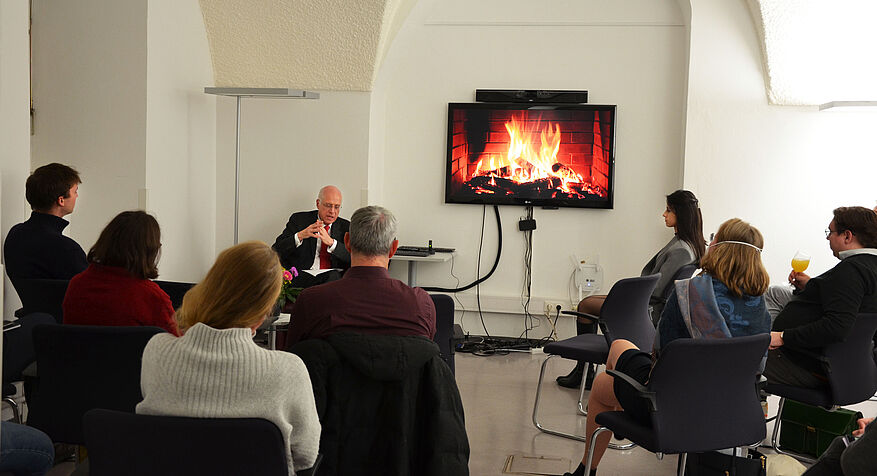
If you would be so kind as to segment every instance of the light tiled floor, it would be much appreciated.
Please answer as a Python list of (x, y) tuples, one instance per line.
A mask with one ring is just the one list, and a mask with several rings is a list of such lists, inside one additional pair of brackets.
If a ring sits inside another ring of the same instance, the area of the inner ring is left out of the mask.
[[(508, 355), (483, 357), (458, 353), (456, 357), (456, 378), (462, 397), (471, 452), (470, 459), (470, 474), (477, 476), (501, 475), (503, 466), (509, 454), (520, 453), (569, 458), (573, 469), (581, 459), (584, 449), (583, 443), (542, 433), (534, 427), (531, 419), (537, 379), (545, 354), (513, 353)], [(584, 435), (585, 416), (577, 416), (576, 407), (578, 391), (560, 387), (553, 381), (556, 376), (565, 374), (573, 367), (570, 361), (555, 358), (549, 363), (543, 388), (540, 416), (547, 426), (560, 428), (564, 431)], [(651, 453), (639, 448), (621, 451), (608, 450), (600, 465), (600, 476), (623, 475), (676, 475), (676, 455), (666, 456), (660, 461)], [(877, 402), (867, 402), (850, 408), (861, 410), (867, 417), (877, 413)], [(769, 397), (769, 411), (772, 416), (775, 412), (778, 402), (777, 397)], [(772, 422), (768, 427), (768, 436), (772, 430)]]

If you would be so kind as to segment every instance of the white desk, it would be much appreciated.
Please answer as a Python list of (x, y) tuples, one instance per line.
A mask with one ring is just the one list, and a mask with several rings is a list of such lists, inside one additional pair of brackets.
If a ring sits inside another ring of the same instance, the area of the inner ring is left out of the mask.
[(408, 275), (407, 284), (412, 287), (416, 286), (416, 267), (419, 262), (445, 262), (451, 259), (455, 256), (455, 252), (443, 253), (438, 252), (427, 256), (404, 256), (394, 255), (391, 260), (408, 262)]

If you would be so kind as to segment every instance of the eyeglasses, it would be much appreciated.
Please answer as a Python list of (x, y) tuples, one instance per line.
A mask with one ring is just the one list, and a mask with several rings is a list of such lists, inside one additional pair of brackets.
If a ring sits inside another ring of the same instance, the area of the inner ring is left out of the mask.
[(321, 201), (320, 206), (327, 209), (329, 209), (340, 210), (341, 206), (340, 204), (336, 205), (334, 204), (330, 204), (322, 203)]
[(825, 232), (825, 237), (828, 238), (832, 232), (833, 231), (829, 228), (827, 228), (823, 231)]

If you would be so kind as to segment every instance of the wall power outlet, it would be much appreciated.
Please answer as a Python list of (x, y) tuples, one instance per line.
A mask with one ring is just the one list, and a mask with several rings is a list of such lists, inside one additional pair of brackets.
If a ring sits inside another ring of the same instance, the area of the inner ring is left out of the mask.
[(559, 306), (561, 310), (565, 309), (564, 303), (559, 301), (544, 300), (544, 314), (549, 317), (552, 317), (556, 315), (558, 306)]

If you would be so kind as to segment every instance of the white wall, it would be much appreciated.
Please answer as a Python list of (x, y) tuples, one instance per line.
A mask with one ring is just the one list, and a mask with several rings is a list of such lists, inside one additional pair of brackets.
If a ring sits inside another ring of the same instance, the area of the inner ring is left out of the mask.
[(147, 41), (146, 114), (146, 168), (145, 185), (148, 191), (147, 210), (155, 215), (162, 229), (162, 255), (160, 265), (161, 279), (193, 282), (200, 279), (214, 261), (216, 210), (215, 196), (216, 190), (216, 102), (213, 96), (205, 95), (202, 88), (212, 84), (213, 74), (206, 33), (198, 2), (194, 0), (173, 2), (151, 0), (148, 4)]
[[(588, 89), (591, 103), (618, 104), (614, 210), (535, 210), (532, 293), (535, 298), (566, 298), (572, 265), (569, 255), (598, 256), (605, 269), (604, 293), (619, 278), (638, 275), (646, 262), (673, 234), (663, 226), (664, 196), (680, 186), (686, 33), (681, 13), (675, 1), (577, 2), (533, 10), (532, 1), (477, 2), (421, 0), (413, 9), (388, 52), (378, 76), (373, 97), (372, 141), (384, 141), (383, 146), (373, 146), (373, 153), (383, 151), (383, 157), (371, 157), (368, 165), (383, 169), (383, 202), (400, 220), (399, 240), (407, 244), (425, 244), (431, 238), (437, 246), (455, 247), (458, 251), (454, 272), (464, 284), (474, 279), (482, 210), (479, 206), (444, 204), (447, 102), (473, 102), (475, 88), (538, 89)], [(503, 227), (503, 256), (496, 274), (480, 288), (490, 302), (510, 304), (518, 312), (524, 273), (524, 240), (516, 225), (524, 208), (501, 207)], [(450, 275), (450, 264), (419, 267), (419, 281), (423, 285), (453, 286), (457, 281)], [(481, 274), (491, 268), (498, 238), (492, 210), (487, 211)], [(520, 318), (488, 322), (493, 334), (516, 335), (522, 331)], [(394, 276), (403, 277), (404, 266), (391, 265)], [(502, 310), (503, 304), (489, 305), (487, 310)], [(541, 312), (541, 304), (530, 312)]]
[(818, 112), (815, 107), (768, 106), (766, 98), (759, 44), (752, 21), (744, 1), (692, 0), (691, 47), (685, 162), (685, 186), (695, 192), (701, 200), (707, 235), (727, 218), (737, 216), (757, 226), (765, 236), (766, 246), (763, 258), (774, 283), (784, 283), (790, 270), (789, 260), (798, 248), (808, 250), (813, 257), (808, 273), (819, 274), (835, 264), (823, 233), (832, 217), (831, 212), (835, 207), (849, 205), (875, 206), (874, 178), (877, 174), (877, 113), (842, 113)]
[(69, 234), (87, 251), (111, 217), (124, 210), (143, 208), (156, 215), (162, 229), (163, 248), (160, 269), (162, 279), (188, 281), (198, 280), (213, 262), (215, 245), (216, 124), (215, 99), (202, 91), (213, 82), (212, 68), (203, 20), (197, 0), (174, 2), (144, 0), (57, 2), (35, 0), (33, 14), (35, 134), (32, 141), (32, 167), (58, 161), (78, 169), (83, 180), (76, 210), (70, 217)]
[[(13, 0), (0, 2), (0, 233), (3, 243), (10, 228), (25, 219), (24, 184), (30, 170), (30, 141), (28, 55), (28, 0)], [(3, 317), (12, 318), (14, 310), (20, 307), (20, 302), (10, 282), (3, 272), (3, 287), (0, 291), (0, 297), (4, 297), (3, 304)]]
[[(241, 108), (241, 138), (240, 212), (239, 241), (258, 240), (271, 244), (283, 229), (292, 211), (314, 210), (317, 193), (323, 185), (334, 184), (343, 191), (341, 216), (347, 218), (362, 204), (360, 198), (368, 187), (369, 119), (370, 93), (322, 91), (320, 100), (243, 98)], [(217, 179), (216, 194), (217, 212), (216, 245), (218, 251), (231, 245), (233, 241), (235, 146), (235, 98), (219, 97), (217, 105)]]
[(66, 232), (87, 251), (110, 219), (120, 211), (138, 208), (138, 192), (145, 185), (146, 101), (146, 4), (145, 0), (55, 2), (46, 0), (33, 0), (33, 88), (35, 115), (34, 133), (31, 142), (33, 168), (53, 162), (59, 162), (77, 168), (83, 181), (74, 213), (66, 217), (71, 223)]

